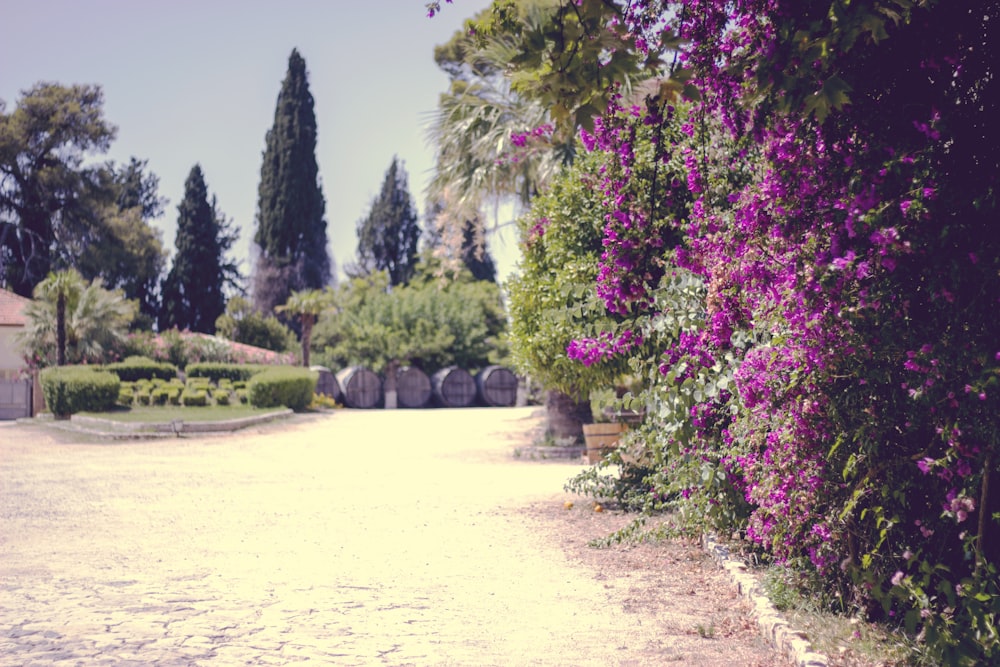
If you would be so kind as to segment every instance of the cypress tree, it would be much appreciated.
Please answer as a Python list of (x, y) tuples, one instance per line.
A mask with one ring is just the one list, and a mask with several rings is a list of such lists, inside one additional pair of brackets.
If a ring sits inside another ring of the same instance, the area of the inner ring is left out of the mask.
[(236, 235), (217, 208), (214, 196), (210, 202), (201, 166), (195, 164), (186, 180), (184, 197), (178, 208), (178, 219), (175, 246), (177, 251), (171, 268), (162, 286), (162, 306), (159, 319), (159, 329), (176, 328), (214, 334), (216, 321), (225, 311), (224, 285), (234, 284), (238, 278), (235, 265), (225, 260), (225, 254), (236, 240)]
[(421, 234), (416, 211), (408, 190), (406, 170), (395, 156), (385, 176), (380, 193), (373, 203), (368, 216), (358, 222), (358, 263), (363, 272), (387, 270), (392, 285), (405, 284), (411, 278), (417, 259), (417, 246)]
[(254, 239), (258, 253), (254, 267), (253, 298), (255, 307), (262, 312), (271, 312), (275, 306), (285, 303), (291, 292), (325, 287), (331, 279), (331, 262), (327, 246), (325, 203), (320, 187), (315, 151), (317, 136), (313, 97), (309, 91), (305, 61), (296, 49), (290, 55), (287, 73), (278, 96), (273, 126), (267, 133), (258, 191), (257, 228)]

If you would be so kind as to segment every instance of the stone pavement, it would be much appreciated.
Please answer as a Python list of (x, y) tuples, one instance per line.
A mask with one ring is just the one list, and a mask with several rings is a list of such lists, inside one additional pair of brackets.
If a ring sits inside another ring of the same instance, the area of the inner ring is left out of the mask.
[[(339, 411), (226, 435), (147, 441), (74, 443), (40, 425), (0, 426), (0, 665), (613, 665), (680, 664), (654, 619), (609, 601), (610, 585), (578, 567), (526, 507), (562, 500), (561, 485), (577, 469), (576, 465), (516, 461), (509, 452), (532, 428), (530, 409), (470, 409), (413, 411)], [(717, 644), (700, 659), (682, 664), (744, 665)]]

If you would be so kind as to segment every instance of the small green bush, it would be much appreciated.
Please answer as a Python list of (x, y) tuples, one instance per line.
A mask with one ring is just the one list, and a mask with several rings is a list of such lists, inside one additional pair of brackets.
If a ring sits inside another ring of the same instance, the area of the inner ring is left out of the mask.
[(231, 393), (228, 389), (220, 388), (212, 391), (211, 396), (216, 405), (225, 406), (231, 404)]
[(189, 389), (184, 390), (179, 397), (183, 406), (206, 406), (208, 403), (208, 393), (203, 389)]
[(133, 388), (123, 386), (119, 388), (117, 403), (122, 406), (127, 407), (132, 405), (134, 397)]
[(185, 388), (191, 390), (195, 390), (200, 389), (207, 390), (211, 387), (212, 383), (208, 378), (200, 377), (188, 378)]
[(63, 366), (46, 368), (41, 372), (40, 379), (45, 400), (50, 412), (59, 417), (66, 417), (76, 412), (89, 411), (107, 411), (114, 407), (119, 397), (120, 380), (116, 374), (105, 371), (99, 371), (87, 366)]
[(341, 407), (333, 398), (322, 394), (314, 394), (314, 395), (309, 407), (315, 409), (325, 408), (328, 409), (333, 409)]
[(167, 404), (170, 396), (171, 390), (165, 387), (158, 387), (151, 392), (151, 404), (161, 406)]
[(233, 382), (241, 381), (245, 382), (258, 373), (270, 367), (256, 364), (237, 364), (204, 362), (189, 364), (186, 370), (186, 377), (191, 378), (198, 377), (207, 378), (213, 383), (217, 384), (223, 379), (227, 379)]
[(180, 398), (183, 391), (183, 387), (172, 385), (168, 387), (169, 391), (168, 396), (168, 404), (175, 406), (180, 405)]
[(318, 378), (318, 373), (302, 367), (274, 366), (256, 375), (248, 382), (247, 393), (249, 402), (252, 406), (260, 408), (284, 406), (299, 411), (306, 409), (312, 400)]
[(177, 369), (173, 364), (155, 361), (147, 357), (139, 356), (130, 356), (122, 361), (106, 365), (104, 369), (117, 375), (123, 381), (136, 381), (142, 379), (152, 379), (156, 378), (166, 380), (176, 377)]

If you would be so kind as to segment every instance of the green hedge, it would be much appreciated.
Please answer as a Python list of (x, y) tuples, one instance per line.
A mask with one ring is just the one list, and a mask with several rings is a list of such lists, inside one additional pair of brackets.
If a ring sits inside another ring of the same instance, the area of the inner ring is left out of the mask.
[(58, 417), (66, 417), (74, 413), (86, 411), (105, 411), (113, 409), (119, 397), (120, 381), (118, 376), (112, 372), (97, 370), (88, 366), (63, 366), (46, 368), (40, 374), (43, 395), (49, 410)]
[(130, 356), (122, 361), (106, 365), (103, 369), (115, 373), (123, 381), (137, 381), (143, 379), (158, 379), (169, 380), (177, 376), (177, 367), (172, 364), (164, 362), (158, 362), (143, 356)]
[(284, 406), (300, 412), (311, 403), (319, 374), (304, 367), (274, 366), (253, 376), (248, 383), (247, 392), (249, 402), (253, 407), (262, 408)]
[(189, 364), (186, 369), (187, 378), (201, 377), (210, 379), (212, 383), (219, 384), (224, 378), (234, 382), (250, 380), (253, 376), (271, 367), (266, 365), (250, 364), (235, 364), (211, 362)]

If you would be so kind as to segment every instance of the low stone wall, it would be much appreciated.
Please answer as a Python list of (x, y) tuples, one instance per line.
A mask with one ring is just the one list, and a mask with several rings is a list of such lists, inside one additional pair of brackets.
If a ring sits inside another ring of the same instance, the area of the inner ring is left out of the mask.
[(69, 419), (72, 425), (81, 429), (134, 436), (153, 435), (173, 435), (220, 432), (227, 432), (271, 421), (291, 415), (293, 410), (287, 409), (264, 414), (219, 421), (191, 421), (177, 420), (162, 422), (120, 422), (112, 420), (82, 415), (74, 415)]

